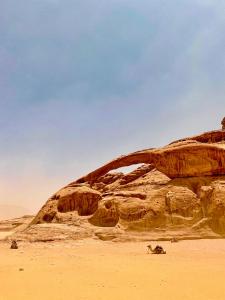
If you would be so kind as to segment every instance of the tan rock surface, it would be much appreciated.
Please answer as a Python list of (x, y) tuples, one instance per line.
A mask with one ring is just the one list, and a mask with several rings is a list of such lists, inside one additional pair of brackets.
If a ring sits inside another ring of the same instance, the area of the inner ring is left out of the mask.
[[(225, 131), (217, 130), (174, 142), (164, 147), (157, 149), (149, 149), (132, 153), (118, 158), (106, 164), (94, 171), (70, 184), (52, 196), (43, 207), (32, 222), (33, 234), (35, 230), (35, 224), (44, 223), (71, 225), (77, 226), (76, 235), (84, 236), (84, 230), (88, 231), (87, 236), (96, 236), (103, 239), (121, 240), (140, 239), (168, 239), (174, 236), (182, 238), (223, 237), (225, 232)], [(140, 163), (142, 166), (127, 174), (112, 172), (114, 169)], [(143, 233), (138, 236), (139, 231)]]
[(224, 117), (221, 123), (222, 127), (222, 130), (225, 130), (225, 117)]

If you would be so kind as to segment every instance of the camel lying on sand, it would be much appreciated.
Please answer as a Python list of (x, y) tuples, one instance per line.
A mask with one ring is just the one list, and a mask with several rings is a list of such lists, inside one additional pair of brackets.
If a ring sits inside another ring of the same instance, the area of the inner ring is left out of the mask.
[(148, 254), (150, 250), (152, 254), (166, 254), (166, 251), (163, 249), (164, 248), (158, 245), (153, 249), (151, 245), (149, 245), (147, 246), (148, 250)]

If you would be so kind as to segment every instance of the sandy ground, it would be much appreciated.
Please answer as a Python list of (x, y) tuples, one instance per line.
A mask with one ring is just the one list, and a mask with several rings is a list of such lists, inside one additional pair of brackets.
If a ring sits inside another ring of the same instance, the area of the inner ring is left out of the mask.
[(4, 239), (4, 238), (13, 234), (13, 232), (1, 231), (0, 232), (0, 240)]
[(10, 250), (8, 242), (0, 242), (0, 300), (35, 299), (52, 299), (56, 300), (75, 299), (122, 300), (163, 299), (172, 300), (177, 299), (216, 300), (225, 299), (225, 240), (206, 240), (184, 241), (178, 243), (160, 242), (167, 251), (167, 255), (152, 255), (146, 253), (146, 243), (122, 243), (104, 242), (96, 240), (81, 240), (72, 242), (32, 243), (19, 243), (19, 250)]

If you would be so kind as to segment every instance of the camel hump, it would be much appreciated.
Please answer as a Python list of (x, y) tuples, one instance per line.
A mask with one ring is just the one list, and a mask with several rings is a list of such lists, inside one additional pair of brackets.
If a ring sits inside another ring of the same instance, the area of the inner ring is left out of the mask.
[(164, 249), (160, 246), (158, 244), (155, 248), (155, 250), (162, 250)]

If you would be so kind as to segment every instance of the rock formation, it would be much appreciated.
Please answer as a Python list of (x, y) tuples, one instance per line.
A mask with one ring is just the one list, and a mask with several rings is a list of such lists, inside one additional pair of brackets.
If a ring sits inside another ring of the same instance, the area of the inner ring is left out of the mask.
[(221, 123), (222, 127), (222, 130), (225, 130), (225, 117), (224, 117)]
[[(82, 223), (88, 224), (91, 233), (103, 239), (115, 239), (122, 236), (134, 235), (147, 236), (153, 239), (189, 238), (212, 237), (220, 237), (225, 235), (225, 122), (222, 122), (223, 130), (207, 132), (197, 136), (190, 137), (176, 141), (162, 148), (147, 149), (119, 157), (66, 186), (52, 196), (42, 208), (32, 222), (32, 227), (36, 224), (50, 223), (54, 224), (58, 223), (78, 226)], [(112, 172), (116, 169), (141, 163), (142, 166), (127, 174)]]

